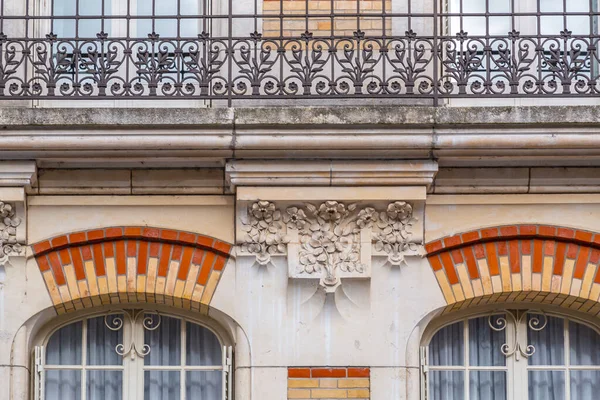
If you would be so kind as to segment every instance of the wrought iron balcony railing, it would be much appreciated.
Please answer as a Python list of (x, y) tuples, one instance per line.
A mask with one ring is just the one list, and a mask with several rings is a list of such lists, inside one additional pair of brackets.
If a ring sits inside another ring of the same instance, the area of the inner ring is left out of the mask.
[(595, 97), (600, 95), (599, 12), (596, 0), (93, 0), (0, 0), (0, 100), (115, 99), (193, 99), (228, 104), (239, 101), (265, 100), (359, 98), (424, 99), (438, 105), (442, 99), (477, 97)]

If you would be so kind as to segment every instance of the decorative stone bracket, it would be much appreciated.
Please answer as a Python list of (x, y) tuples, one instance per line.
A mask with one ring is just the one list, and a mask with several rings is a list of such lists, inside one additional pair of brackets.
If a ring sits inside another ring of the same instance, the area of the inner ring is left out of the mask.
[(18, 228), (22, 225), (22, 220), (17, 215), (17, 206), (13, 203), (0, 201), (0, 266), (4, 266), (8, 261), (10, 256), (24, 255), (24, 249), (23, 245), (26, 240), (21, 240), (18, 234), (20, 230)]
[(26, 190), (30, 188), (35, 181), (36, 173), (36, 167), (34, 162), (0, 162), (0, 266), (6, 265), (9, 261), (9, 257), (24, 256), (27, 242), (26, 205)]
[(270, 264), (272, 256), (288, 256), (288, 272), (290, 278), (303, 279), (320, 279), (320, 284), (327, 292), (332, 293), (340, 286), (342, 279), (363, 278), (371, 278), (371, 260), (373, 256), (384, 256), (392, 266), (401, 266), (406, 263), (405, 257), (422, 255), (422, 234), (415, 235), (415, 226), (419, 221), (411, 202), (399, 201), (390, 202), (384, 207), (371, 206), (370, 204), (347, 203), (330, 200), (318, 203), (305, 202), (280, 205), (270, 201), (257, 201), (249, 204), (240, 217), (242, 235), (238, 235), (239, 256), (247, 255), (256, 257), (256, 262), (261, 265)]

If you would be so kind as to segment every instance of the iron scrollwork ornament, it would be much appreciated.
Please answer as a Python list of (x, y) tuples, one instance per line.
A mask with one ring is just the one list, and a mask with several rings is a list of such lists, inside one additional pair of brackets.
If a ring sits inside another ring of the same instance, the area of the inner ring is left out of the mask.
[(515, 314), (509, 311), (503, 315), (496, 315), (488, 317), (488, 323), (491, 329), (497, 332), (501, 332), (506, 330), (508, 326), (508, 319), (510, 319), (514, 327), (514, 338), (512, 344), (506, 343), (502, 345), (500, 350), (504, 356), (509, 357), (515, 355), (517, 361), (519, 361), (521, 356), (527, 359), (534, 355), (536, 351), (535, 345), (523, 345), (520, 340), (520, 335), (524, 319), (530, 316), (526, 325), (526, 329), (541, 333), (547, 326), (548, 322), (548, 318), (542, 311), (527, 311)]
[(105, 326), (112, 331), (117, 332), (124, 328), (126, 318), (131, 325), (130, 334), (130, 342), (127, 348), (124, 343), (117, 344), (115, 348), (115, 352), (122, 357), (130, 356), (132, 360), (137, 356), (143, 358), (152, 352), (150, 345), (143, 343), (139, 349), (135, 339), (135, 326), (140, 320), (144, 330), (150, 331), (154, 331), (160, 327), (161, 323), (161, 317), (159, 313), (155, 311), (148, 311), (142, 310), (140, 311), (130, 311), (132, 312), (123, 311), (116, 313), (110, 313), (104, 316), (104, 320)]

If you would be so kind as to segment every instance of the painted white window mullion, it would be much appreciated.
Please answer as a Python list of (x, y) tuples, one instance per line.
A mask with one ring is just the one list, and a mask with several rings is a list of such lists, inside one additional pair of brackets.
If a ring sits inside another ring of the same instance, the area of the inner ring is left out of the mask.
[(187, 337), (186, 332), (187, 334), (186, 324), (188, 323), (184, 320), (181, 320), (181, 367), (179, 368), (180, 372), (180, 400), (186, 400), (186, 377), (187, 373), (185, 367), (187, 362), (186, 357), (187, 342), (186, 344)]
[(566, 400), (571, 400), (570, 375), (570, 342), (569, 321), (565, 317), (563, 325), (564, 327), (564, 348), (565, 372), (565, 390)]
[(423, 400), (428, 400), (429, 394), (428, 385), (429, 375), (429, 360), (428, 356), (429, 346), (423, 346), (420, 348), (421, 368), (421, 392)]
[(85, 319), (82, 324), (82, 346), (81, 353), (82, 357), (81, 362), (82, 362), (81, 369), (81, 386), (82, 384), (81, 400), (86, 400), (87, 396), (87, 370), (86, 366), (87, 362), (87, 345), (88, 319)]
[(465, 399), (470, 399), (470, 370), (469, 347), (469, 320), (465, 318), (464, 323), (463, 339), (464, 343), (464, 360), (465, 372), (464, 381), (465, 389), (464, 391), (465, 395)]
[(36, 346), (34, 349), (34, 400), (44, 400), (45, 391), (44, 393), (45, 386), (45, 379), (44, 366), (45, 362), (44, 355), (44, 346)]

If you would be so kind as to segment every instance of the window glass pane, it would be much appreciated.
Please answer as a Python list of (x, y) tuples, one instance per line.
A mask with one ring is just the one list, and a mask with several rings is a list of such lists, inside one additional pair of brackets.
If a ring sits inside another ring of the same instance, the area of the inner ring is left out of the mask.
[(540, 11), (545, 12), (562, 12), (563, 10), (563, 0), (539, 0), (540, 2)]
[[(535, 347), (535, 353), (529, 359), (529, 365), (564, 365), (564, 320), (560, 318), (537, 315), (527, 315), (528, 344)], [(547, 323), (545, 327), (543, 325), (547, 318)], [(543, 328), (540, 330), (536, 329)]]
[(82, 365), (82, 332), (83, 322), (80, 321), (63, 327), (52, 335), (46, 347), (46, 363), (49, 365)]
[(81, 397), (81, 370), (45, 370), (45, 400), (79, 400)]
[(585, 400), (598, 398), (598, 393), (600, 393), (600, 371), (571, 371), (570, 375), (571, 395), (571, 400)]
[(113, 331), (106, 326), (104, 317), (93, 318), (88, 320), (87, 341), (87, 365), (122, 365), (123, 359), (116, 351), (116, 347), (122, 343), (123, 323), (123, 316), (111, 315), (106, 318), (106, 322), (114, 329), (120, 326), (120, 329)]
[[(463, 12), (466, 13), (485, 13), (486, 11), (486, 0), (462, 0), (463, 8)], [(459, 12), (459, 8), (453, 10), (453, 12)]]
[(144, 400), (180, 400), (180, 371), (145, 371), (144, 376)]
[(144, 321), (144, 343), (150, 347), (150, 352), (144, 359), (145, 365), (167, 365), (172, 366), (181, 364), (181, 320), (173, 318), (151, 314), (146, 314)]
[(464, 400), (464, 371), (432, 371), (429, 373), (430, 381), (429, 393), (432, 400)]
[(214, 400), (221, 399), (223, 382), (222, 381), (223, 375), (222, 371), (191, 371), (186, 373), (186, 400)]
[(73, 16), (73, 18), (65, 19), (57, 19), (52, 21), (53, 26), (52, 29), (55, 34), (60, 38), (70, 38), (75, 37), (75, 30), (76, 22), (74, 17), (76, 14), (76, 0), (54, 0), (53, 11), (53, 16)]
[(529, 371), (529, 400), (565, 400), (565, 379), (564, 372), (560, 371)]
[(202, 15), (201, 11), (202, 3), (201, 5), (201, 0), (180, 0), (181, 5), (180, 8), (181, 15)]
[(502, 371), (472, 371), (470, 374), (470, 400), (506, 400), (507, 386), (506, 377), (506, 373)]
[[(471, 366), (502, 366), (506, 365), (506, 358), (501, 350), (506, 341), (506, 321), (504, 316), (498, 315), (469, 320), (469, 362)], [(498, 329), (504, 328), (500, 332), (491, 327)]]
[[(588, 12), (590, 8), (590, 0), (568, 0), (566, 3), (566, 8), (567, 12)], [(592, 3), (594, 6), (597, 2), (597, 0), (593, 0)], [(596, 8), (595, 6), (594, 9)]]
[(198, 366), (220, 366), (222, 363), (222, 354), (221, 345), (216, 336), (208, 329), (193, 323), (187, 323), (187, 328), (186, 361), (187, 365)]
[(87, 380), (87, 400), (121, 400), (123, 391), (122, 388), (122, 371), (88, 371)]
[(571, 322), (570, 321), (569, 326), (570, 354), (571, 365), (600, 366), (600, 335), (595, 331), (587, 326)]
[(464, 365), (464, 322), (459, 322), (445, 327), (436, 333), (429, 346), (430, 365), (437, 366), (459, 366)]

